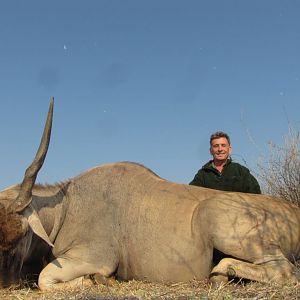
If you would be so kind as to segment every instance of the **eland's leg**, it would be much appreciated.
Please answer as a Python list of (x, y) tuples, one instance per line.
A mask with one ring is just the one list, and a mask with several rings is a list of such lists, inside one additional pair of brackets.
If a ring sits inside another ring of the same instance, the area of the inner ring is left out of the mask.
[(99, 257), (96, 262), (95, 259), (84, 258), (84, 257), (78, 259), (78, 255), (74, 256), (69, 254), (70, 255), (64, 255), (64, 257), (59, 257), (54, 260), (47, 265), (42, 271), (39, 276), (38, 283), (40, 290), (51, 290), (68, 288), (85, 285), (92, 285), (93, 281), (89, 278), (83, 278), (87, 275), (98, 274), (105, 277), (110, 277), (115, 271), (117, 267), (118, 263), (118, 259), (116, 255), (112, 255), (102, 260)]
[(264, 282), (275, 281), (280, 282), (288, 280), (294, 281), (296, 282), (300, 280), (298, 272), (295, 266), (289, 261), (284, 257), (277, 257), (268, 257), (267, 261), (263, 261), (251, 263), (242, 261), (235, 259), (229, 258), (225, 258), (220, 261), (219, 264), (214, 267), (210, 274), (210, 281), (214, 284), (224, 282), (224, 283), (231, 279), (236, 278), (242, 278), (260, 282)]

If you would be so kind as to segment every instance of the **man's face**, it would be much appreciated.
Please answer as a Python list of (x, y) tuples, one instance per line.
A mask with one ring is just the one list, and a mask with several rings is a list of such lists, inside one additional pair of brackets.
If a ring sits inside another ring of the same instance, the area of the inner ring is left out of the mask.
[(226, 161), (229, 156), (231, 153), (231, 147), (229, 144), (227, 139), (223, 137), (219, 138), (217, 138), (212, 140), (212, 143), (210, 148), (210, 152), (213, 157), (214, 161)]

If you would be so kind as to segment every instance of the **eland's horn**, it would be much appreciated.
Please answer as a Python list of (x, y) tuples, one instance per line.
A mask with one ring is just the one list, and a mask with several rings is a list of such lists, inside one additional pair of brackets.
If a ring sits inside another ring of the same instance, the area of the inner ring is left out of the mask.
[(23, 181), (22, 181), (19, 194), (15, 201), (10, 204), (8, 208), (8, 212), (19, 212), (23, 210), (30, 204), (32, 197), (32, 189), (35, 183), (37, 175), (44, 162), (47, 152), (50, 140), (52, 124), (53, 114), (54, 98), (52, 97), (50, 102), (48, 114), (46, 123), (44, 129), (43, 135), (41, 139), (40, 145), (33, 161), (29, 167), (26, 170)]

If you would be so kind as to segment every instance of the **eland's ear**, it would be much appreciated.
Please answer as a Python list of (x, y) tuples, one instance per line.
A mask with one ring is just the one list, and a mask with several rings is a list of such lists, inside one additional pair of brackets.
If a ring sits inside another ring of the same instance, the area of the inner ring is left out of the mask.
[(51, 242), (49, 237), (44, 228), (37, 213), (34, 208), (33, 209), (31, 205), (29, 205), (23, 212), (22, 214), (28, 221), (30, 227), (34, 233), (46, 242), (49, 246), (54, 247), (53, 243)]

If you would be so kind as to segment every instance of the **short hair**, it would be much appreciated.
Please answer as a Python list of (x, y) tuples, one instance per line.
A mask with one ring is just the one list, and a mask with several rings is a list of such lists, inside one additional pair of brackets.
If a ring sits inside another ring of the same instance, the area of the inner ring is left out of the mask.
[(210, 140), (210, 145), (212, 145), (212, 141), (215, 139), (220, 138), (226, 138), (230, 146), (231, 143), (229, 135), (224, 132), (220, 131), (218, 131), (216, 132), (212, 134), (211, 133)]

